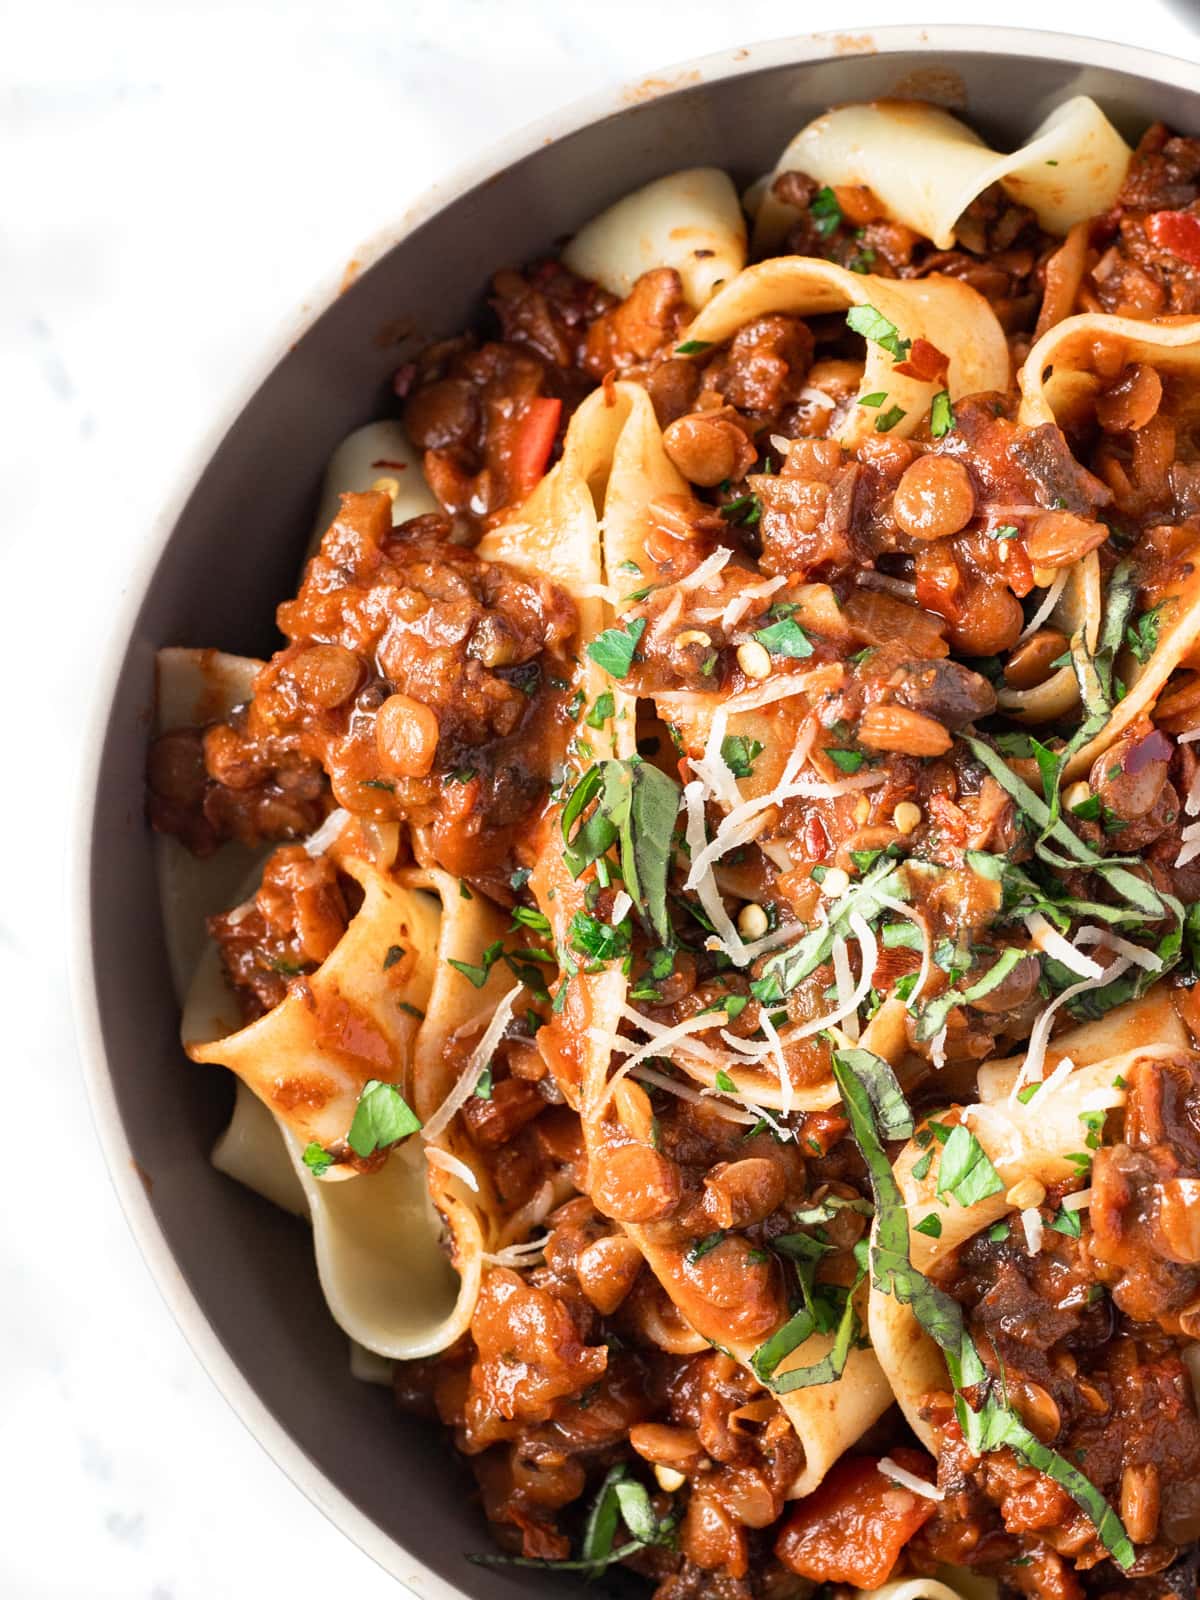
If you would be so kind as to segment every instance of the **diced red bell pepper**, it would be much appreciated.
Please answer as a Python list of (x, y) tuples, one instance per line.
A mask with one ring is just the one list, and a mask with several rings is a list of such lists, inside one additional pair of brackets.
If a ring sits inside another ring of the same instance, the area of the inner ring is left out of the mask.
[(1153, 245), (1170, 253), (1191, 266), (1200, 268), (1200, 216), (1187, 211), (1161, 211), (1150, 214), (1146, 219), (1145, 226), (1146, 235)]
[(522, 498), (532, 492), (543, 475), (553, 447), (562, 411), (562, 399), (546, 397), (535, 397), (526, 403), (518, 428), (511, 455), (512, 480), (517, 498)]
[[(936, 1503), (898, 1484), (878, 1469), (878, 1456), (843, 1457), (814, 1492), (798, 1504), (783, 1525), (774, 1549), (779, 1559), (796, 1574), (820, 1582), (844, 1583), (871, 1590), (886, 1582), (905, 1544), (935, 1512)], [(920, 1451), (901, 1448), (891, 1452), (891, 1460), (911, 1473), (932, 1480), (932, 1462)]]

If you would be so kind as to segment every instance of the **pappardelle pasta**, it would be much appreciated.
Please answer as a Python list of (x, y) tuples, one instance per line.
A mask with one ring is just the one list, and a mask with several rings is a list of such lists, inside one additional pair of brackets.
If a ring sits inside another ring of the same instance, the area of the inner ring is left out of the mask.
[(488, 328), (431, 346), (395, 374), (396, 414), (355, 433), (333, 457), (299, 590), (277, 610), (284, 646), (267, 661), (164, 649), (148, 796), (188, 1056), (237, 1076), (235, 1109), (215, 1164), (310, 1223), (322, 1286), (362, 1377), (391, 1385), (403, 1410), (439, 1416), (472, 1468), (500, 1550), (471, 1559), (593, 1576), (622, 1563), (660, 1600), (792, 1600), (864, 1590), (902, 1600), (1194, 1596), (1200, 1567), (1200, 1000), (1200, 141), (1153, 126), (1132, 152), (1095, 103), (1077, 97), (1004, 156), (945, 110), (901, 102), (839, 107), (804, 128), (744, 199), (715, 168), (671, 173), (608, 209), (552, 259), (494, 275)]

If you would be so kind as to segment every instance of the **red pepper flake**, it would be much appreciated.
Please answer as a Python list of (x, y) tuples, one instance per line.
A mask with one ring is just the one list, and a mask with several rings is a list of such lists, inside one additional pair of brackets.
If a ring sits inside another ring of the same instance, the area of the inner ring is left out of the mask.
[(895, 366), (894, 371), (905, 376), (910, 376), (925, 382), (944, 382), (949, 360), (948, 356), (926, 339), (919, 337), (914, 340), (907, 359)]

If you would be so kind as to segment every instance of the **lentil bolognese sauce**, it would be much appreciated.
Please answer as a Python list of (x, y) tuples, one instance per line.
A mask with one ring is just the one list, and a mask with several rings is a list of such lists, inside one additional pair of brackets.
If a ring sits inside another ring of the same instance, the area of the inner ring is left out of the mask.
[[(163, 652), (161, 731), (149, 755), (149, 810), (170, 870), (238, 844), (259, 852), (244, 897), (209, 916), (208, 965), (186, 1003), (188, 1051), (238, 1073), (245, 1179), (266, 1190), (267, 1143), (314, 1226), (330, 1308), (412, 1411), (439, 1417), (471, 1464), (501, 1553), (477, 1558), (592, 1574), (622, 1562), (661, 1600), (785, 1600), (906, 1580), (905, 1596), (951, 1597), (963, 1573), (1049, 1600), (1195, 1595), (1200, 1554), (1200, 1420), (1192, 1385), (1200, 1300), (1200, 141), (1151, 127), (1132, 153), (1092, 101), (1073, 100), (1006, 158), (941, 110), (899, 103), (840, 108), (803, 129), (743, 209), (721, 172), (674, 173), (594, 219), (557, 258), (493, 278), (490, 328), (432, 346), (397, 372), (393, 447), (330, 471), (342, 501), (277, 620), (286, 644), (265, 664), (194, 651)], [(387, 1187), (408, 1171), (433, 1199), (395, 1230)], [(382, 1248), (400, 1299), (383, 1311), (361, 1263)], [(454, 1273), (422, 1277), (412, 1266), (422, 1228)], [(204, 1010), (217, 959), (239, 1015)]]

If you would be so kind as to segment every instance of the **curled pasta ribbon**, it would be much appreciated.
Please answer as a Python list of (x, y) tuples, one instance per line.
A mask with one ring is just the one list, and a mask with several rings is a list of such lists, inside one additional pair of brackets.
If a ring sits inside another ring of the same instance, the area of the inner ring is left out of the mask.
[(1007, 388), (1011, 364), (1003, 330), (986, 300), (968, 285), (944, 276), (899, 280), (851, 272), (828, 261), (805, 257), (778, 257), (747, 268), (711, 300), (688, 328), (687, 340), (716, 345), (730, 338), (745, 324), (768, 313), (789, 313), (804, 316), (843, 312), (854, 306), (871, 306), (908, 341), (925, 340), (948, 357), (947, 378), (930, 381), (899, 369), (903, 365), (880, 343), (868, 338), (858, 400), (833, 430), (833, 436), (850, 449), (874, 435), (880, 410), (860, 404), (863, 397), (884, 394), (883, 407), (903, 412), (890, 431), (903, 438), (911, 434), (928, 414), (934, 395), (945, 386), (953, 400), (966, 394)]
[(729, 281), (744, 267), (747, 257), (746, 227), (738, 197), (730, 178), (717, 168), (693, 168), (669, 174), (622, 198), (585, 225), (562, 252), (563, 262), (574, 272), (598, 282), (615, 295), (626, 297), (641, 274), (654, 268), (671, 267), (679, 273), (686, 301), (695, 308), (702, 306), (723, 282)]
[(755, 222), (754, 243), (756, 254), (779, 247), (796, 212), (771, 193), (771, 182), (784, 171), (801, 171), (825, 186), (862, 186), (871, 190), (890, 216), (947, 250), (955, 243), (955, 224), (974, 199), (998, 181), (1013, 200), (1032, 209), (1045, 231), (1064, 236), (1075, 223), (1108, 210), (1118, 195), (1132, 152), (1093, 99), (1079, 95), (1055, 107), (1021, 148), (1006, 156), (991, 149), (972, 129), (942, 108), (919, 102), (886, 100), (837, 108), (813, 120), (792, 139), (763, 186)]
[[(1159, 988), (1103, 1018), (1058, 1036), (1046, 1056), (1045, 1074), (1064, 1059), (1076, 1064), (1064, 1083), (1023, 1103), (1012, 1095), (1021, 1066), (1020, 1058), (987, 1064), (980, 1072), (980, 1103), (969, 1109), (969, 1128), (996, 1169), (1005, 1189), (969, 1206), (936, 1201), (938, 1163), (923, 1163), (925, 1152), (911, 1139), (892, 1168), (908, 1212), (912, 1264), (927, 1275), (943, 1258), (1013, 1210), (1005, 1195), (1025, 1179), (1046, 1186), (1078, 1174), (1078, 1167), (1066, 1158), (1080, 1148), (1080, 1114), (1140, 1058), (1186, 1053), (1190, 1048), (1189, 1038), (1167, 991)], [(920, 1325), (911, 1306), (873, 1286), (870, 1292), (868, 1322), (871, 1341), (890, 1389), (918, 1439), (937, 1455), (937, 1435), (922, 1410), (925, 1395), (951, 1387), (941, 1350)], [(942, 1228), (937, 1238), (915, 1231), (918, 1223), (936, 1213)]]
[[(495, 1009), (502, 982), (495, 972), (479, 991), (450, 962), (476, 959), (479, 949), (503, 935), (507, 920), (479, 895), (466, 902), (449, 875), (407, 868), (396, 882), (344, 856), (339, 863), (364, 886), (364, 904), (334, 952), (310, 980), (315, 1008), (292, 996), (249, 1028), (200, 1044), (205, 1035), (220, 1034), (237, 1008), (211, 944), (197, 971), (185, 1010), (184, 1032), (192, 1059), (225, 1063), (240, 1076), (234, 1114), (213, 1153), (216, 1167), (312, 1222), (318, 1277), (334, 1318), (358, 1345), (388, 1359), (411, 1359), (444, 1350), (468, 1329), (478, 1294), (484, 1253), (502, 1242), (499, 1203), (486, 1173), (453, 1123), (428, 1144), (416, 1134), (392, 1150), (380, 1168), (361, 1175), (336, 1166), (318, 1180), (302, 1160), (313, 1122), (289, 1103), (294, 1096), (317, 1098), (333, 1082), (343, 1090), (323, 1112), (320, 1132), (326, 1140), (345, 1135), (361, 1085), (372, 1077), (399, 1083), (424, 1122), (450, 1091), (463, 1051), (452, 1046)], [(394, 1051), (390, 1063), (353, 1056), (322, 1038), (320, 1015), (331, 994), (356, 1013), (355, 1039), (370, 1041), (370, 1024), (386, 1034)], [(383, 953), (404, 937), (421, 952), (418, 966), (389, 996), (372, 986)], [(271, 1075), (272, 1062), (289, 1060), (287, 1080)], [(400, 1009), (424, 998), (424, 1019)], [(430, 1149), (450, 1157), (443, 1167), (429, 1160)]]
[(305, 555), (306, 560), (315, 554), (323, 536), (339, 514), (341, 495), (379, 490), (390, 494), (393, 527), (416, 516), (439, 511), (439, 504), (426, 483), (419, 452), (414, 449), (400, 420), (386, 419), (364, 425), (350, 434), (335, 450), (327, 466), (311, 537)]
[[(1145, 362), (1162, 375), (1200, 375), (1200, 318), (1150, 323), (1087, 312), (1056, 324), (1032, 347), (1020, 374), (1020, 423), (1030, 427), (1050, 423), (1070, 429), (1091, 422), (1098, 394), (1128, 363)], [(1127, 651), (1120, 654), (1119, 674), (1128, 691), (1097, 736), (1072, 757), (1064, 772), (1069, 780), (1081, 775), (1139, 717), (1152, 711), (1172, 672), (1181, 665), (1200, 666), (1200, 564), (1194, 561), (1167, 596), (1153, 653), (1142, 663)], [(1053, 708), (1067, 695), (1061, 670), (1038, 690), (1030, 691), (1016, 708), (1001, 694), (1005, 709), (1027, 721), (1041, 721), (1062, 714)], [(1090, 577), (1083, 576), (1086, 595), (1081, 602), (1086, 634), (1099, 617), (1099, 597)], [(1045, 700), (1048, 716), (1042, 717), (1038, 696)]]

